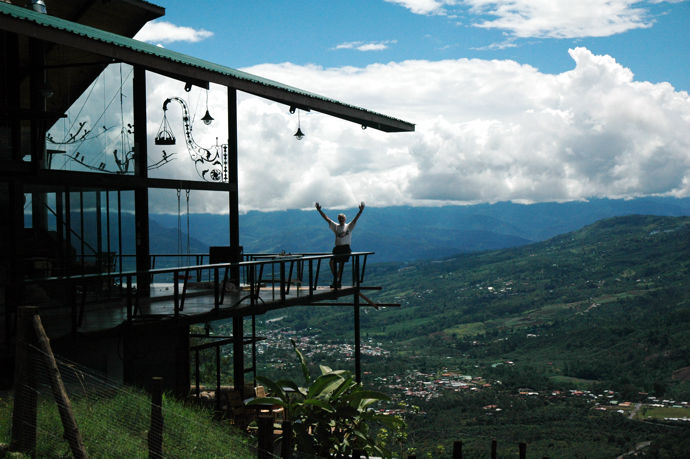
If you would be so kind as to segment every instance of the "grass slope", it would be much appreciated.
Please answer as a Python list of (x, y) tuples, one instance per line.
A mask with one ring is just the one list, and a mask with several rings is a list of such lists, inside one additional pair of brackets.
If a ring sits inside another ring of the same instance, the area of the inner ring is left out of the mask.
[[(116, 457), (139, 458), (148, 458), (148, 433), (151, 409), (149, 395), (135, 389), (122, 389), (106, 397), (102, 396), (97, 399), (75, 397), (72, 406), (83, 441), (89, 457), (102, 458)], [(164, 432), (163, 447), (165, 457), (176, 458), (254, 458), (256, 454), (246, 435), (230, 425), (212, 420), (213, 415), (209, 410), (187, 405), (170, 397), (163, 397)], [(68, 443), (63, 437), (63, 430), (56, 404), (52, 398), (46, 397), (39, 400), (37, 415), (37, 444), (36, 457), (48, 458), (71, 457), (71, 452)], [(12, 420), (12, 397), (1, 396), (0, 401), (0, 443), (9, 444)]]

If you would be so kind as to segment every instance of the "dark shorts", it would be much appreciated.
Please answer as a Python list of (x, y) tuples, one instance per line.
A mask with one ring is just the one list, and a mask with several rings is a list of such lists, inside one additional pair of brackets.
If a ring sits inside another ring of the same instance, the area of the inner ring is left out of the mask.
[(332, 252), (334, 256), (334, 261), (339, 262), (346, 263), (349, 259), (349, 255), (351, 251), (350, 245), (342, 245), (334, 247)]

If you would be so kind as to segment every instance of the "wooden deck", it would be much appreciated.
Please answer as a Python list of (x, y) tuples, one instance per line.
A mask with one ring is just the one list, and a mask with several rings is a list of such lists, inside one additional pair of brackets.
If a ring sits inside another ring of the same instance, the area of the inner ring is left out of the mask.
[[(271, 310), (296, 306), (354, 306), (353, 295), (357, 295), (357, 288), (350, 286), (335, 290), (325, 287), (316, 287), (310, 296), (307, 288), (293, 286), (285, 297), (281, 298), (277, 288), (265, 287), (259, 289), (258, 296), (252, 301), (249, 288), (243, 287), (238, 291), (226, 292), (223, 303), (217, 307), (214, 304), (214, 291), (207, 289), (191, 289), (186, 292), (182, 308), (175, 315), (174, 298), (172, 294), (172, 285), (153, 285), (150, 298), (140, 298), (137, 305), (133, 306), (131, 323), (156, 320), (174, 320), (197, 323), (240, 316), (259, 315)], [(56, 337), (67, 335), (75, 329), (79, 333), (103, 332), (114, 329), (130, 322), (125, 297), (100, 302), (89, 301), (75, 308), (64, 306), (39, 306), (42, 319), (49, 336)], [(378, 290), (378, 287), (368, 287), (360, 286), (358, 290)], [(373, 306), (362, 299), (361, 306)]]
[[(123, 325), (164, 320), (182, 321), (191, 324), (242, 316), (259, 315), (271, 310), (296, 306), (377, 306), (361, 292), (381, 288), (362, 285), (368, 252), (353, 253), (342, 288), (332, 289), (319, 280), (319, 273), (323, 278), (330, 255), (273, 256), (263, 255), (261, 259), (237, 263), (213, 264), (157, 269), (141, 272), (88, 275), (65, 278), (45, 278), (27, 282), (25, 292), (29, 298), (28, 304), (37, 306), (47, 332), (52, 339), (72, 333), (102, 333), (110, 330), (115, 331)], [(234, 276), (241, 280), (239, 289), (229, 279)], [(137, 279), (147, 282), (145, 288), (137, 289)], [(327, 280), (332, 276), (328, 271)]]

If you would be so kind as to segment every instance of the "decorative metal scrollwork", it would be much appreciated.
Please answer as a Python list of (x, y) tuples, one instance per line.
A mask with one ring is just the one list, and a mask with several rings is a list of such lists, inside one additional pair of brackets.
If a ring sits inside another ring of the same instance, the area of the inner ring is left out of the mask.
[(186, 102), (182, 99), (177, 97), (173, 97), (165, 100), (163, 106), (164, 117), (160, 128), (155, 140), (156, 145), (175, 145), (175, 138), (167, 122), (167, 114), (168, 104), (172, 101), (176, 101), (181, 105), (183, 112), (183, 127), (186, 145), (191, 158), (194, 162), (195, 167), (198, 174), (203, 180), (214, 182), (220, 182), (225, 180), (223, 159), (221, 156), (221, 146), (217, 145), (209, 149), (202, 147), (195, 142), (192, 135), (192, 128)]

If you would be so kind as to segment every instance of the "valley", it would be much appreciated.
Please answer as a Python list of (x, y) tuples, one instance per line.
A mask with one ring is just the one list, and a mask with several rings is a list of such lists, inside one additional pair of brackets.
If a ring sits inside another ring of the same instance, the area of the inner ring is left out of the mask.
[[(363, 309), (362, 322), (364, 385), (390, 393), (394, 401), (385, 408), (404, 415), (409, 425), (409, 441), (419, 449), (444, 458), (439, 449), (448, 452), (453, 440), (463, 439), (465, 451), (487, 454), (487, 443), (496, 438), (505, 455), (521, 441), (527, 441), (532, 453), (552, 457), (610, 457), (635, 449), (640, 442), (650, 442), (645, 451), (667, 458), (678, 448), (687, 448), (690, 383), (687, 369), (690, 365), (690, 302), (685, 287), (690, 281), (690, 218), (631, 216), (599, 221), (578, 231), (522, 247), (460, 255), (429, 261), (373, 265), (368, 274), (371, 284), (384, 286), (377, 300), (402, 304), (400, 308)], [(290, 337), (303, 336), (299, 344), (311, 363), (352, 370), (350, 356), (352, 312), (349, 308), (333, 310), (295, 308), (275, 316), (267, 315), (258, 332), (267, 336), (272, 358), (261, 357), (261, 374), (289, 376), (298, 381), (297, 365), (289, 343)], [(283, 353), (276, 355), (272, 350), (283, 347)]]
[[(401, 307), (361, 308), (363, 385), (389, 394), (391, 401), (377, 409), (402, 416), (408, 424), (407, 448), (434, 457), (448, 457), (453, 440), (463, 440), (463, 451), (471, 457), (487, 455), (491, 440), (497, 440), (499, 456), (513, 455), (519, 442), (527, 442), (530, 457), (614, 457), (637, 449), (651, 457), (675, 457), (690, 447), (690, 369), (690, 299), (685, 287), (690, 281), (690, 218), (633, 215), (606, 219), (538, 243), (506, 249), (459, 254), (424, 261), (371, 264), (367, 269), (367, 284), (383, 286), (381, 292), (370, 296), (381, 303), (398, 303)], [(290, 341), (294, 339), (316, 373), (319, 365), (353, 371), (353, 308), (319, 308), (297, 307), (257, 317), (257, 334), (265, 338), (257, 347), (258, 375), (303, 381)], [(215, 323), (211, 333), (228, 334), (230, 324)], [(212, 370), (207, 367), (206, 378), (213, 380)], [(231, 355), (223, 356), (227, 366)]]

